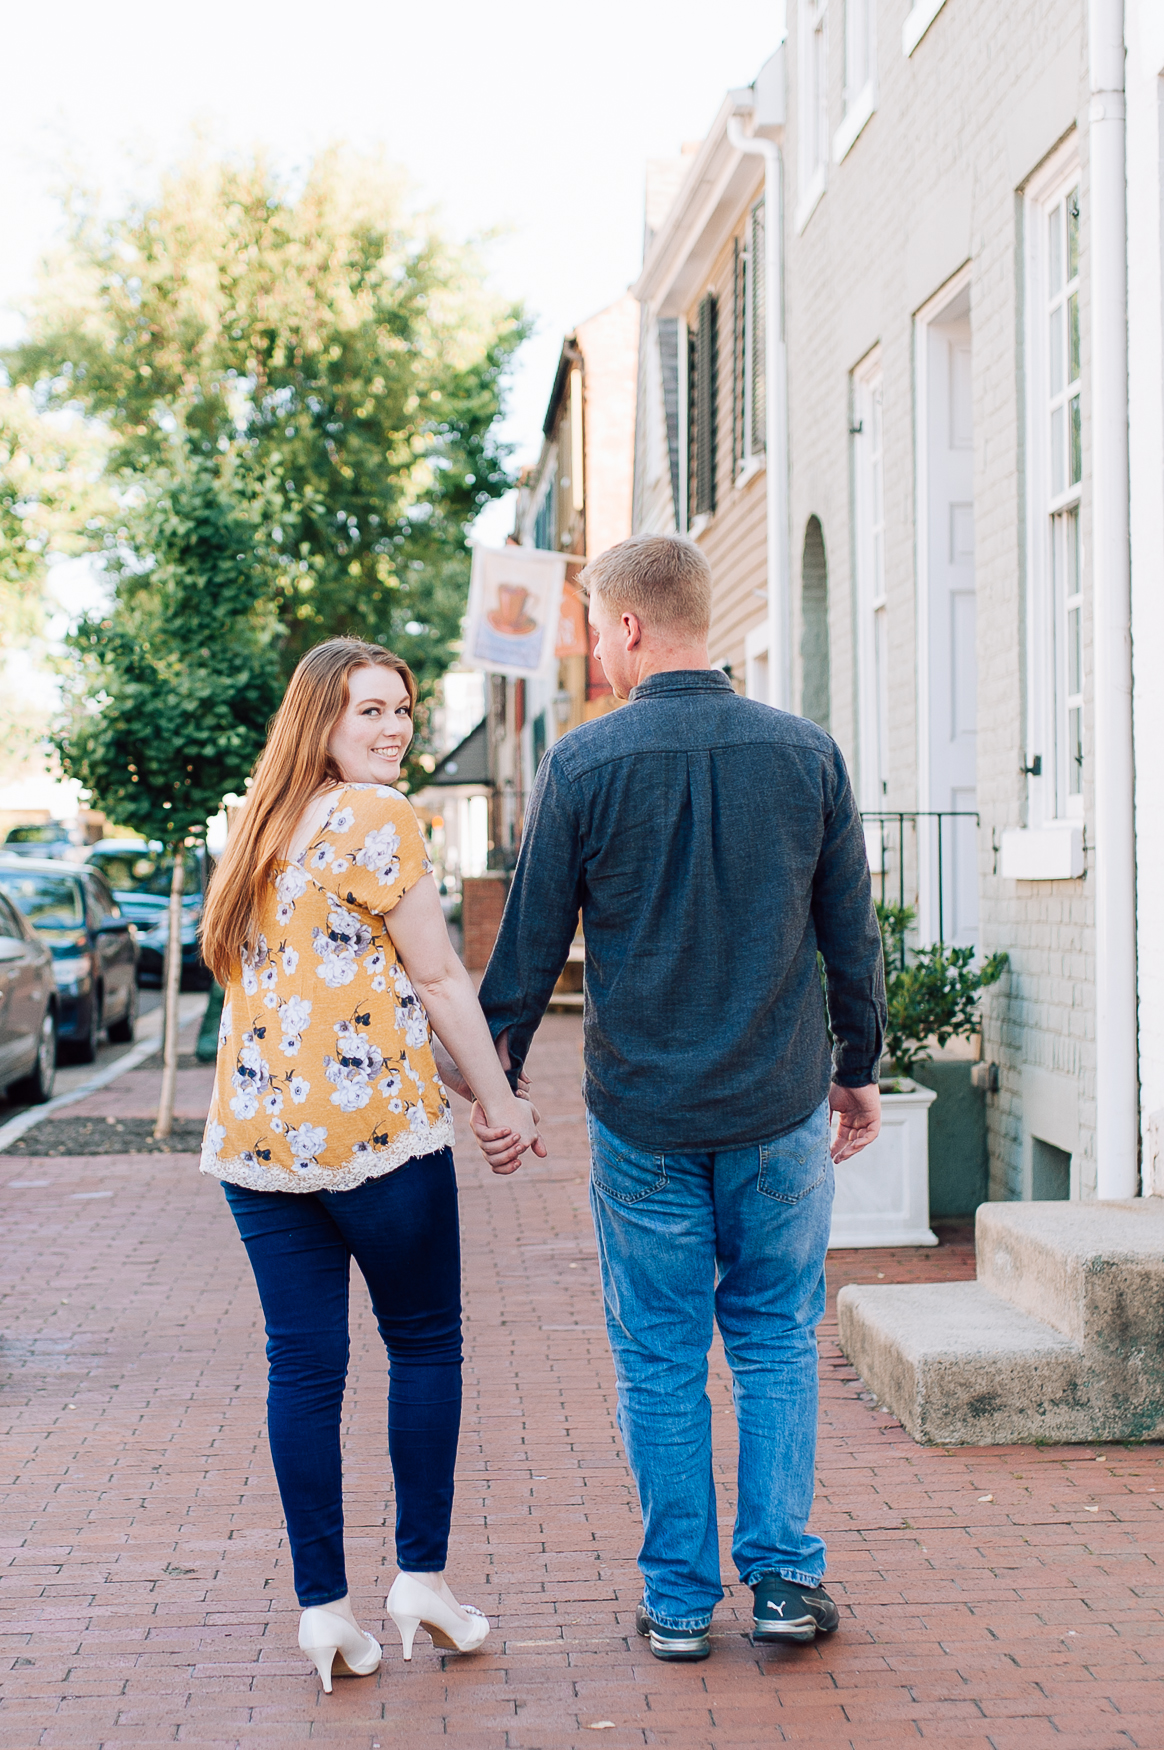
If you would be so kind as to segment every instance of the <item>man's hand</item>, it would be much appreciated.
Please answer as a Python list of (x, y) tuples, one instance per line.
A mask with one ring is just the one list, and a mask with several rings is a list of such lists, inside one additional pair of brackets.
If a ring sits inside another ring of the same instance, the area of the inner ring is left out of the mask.
[[(480, 1105), (475, 1102), (470, 1113), (470, 1125), (482, 1152), (494, 1173), (504, 1175), (512, 1174), (521, 1165), (521, 1156), (528, 1146), (537, 1158), (546, 1158), (549, 1151), (539, 1135), (530, 1142), (525, 1141), (519, 1134), (508, 1128), (490, 1128)], [(540, 1115), (530, 1103), (534, 1125), (540, 1124)]]
[(875, 1140), (880, 1130), (880, 1091), (876, 1083), (856, 1088), (847, 1088), (833, 1083), (829, 1089), (829, 1109), (840, 1116), (836, 1137), (831, 1146), (831, 1153), (834, 1164), (850, 1159)]

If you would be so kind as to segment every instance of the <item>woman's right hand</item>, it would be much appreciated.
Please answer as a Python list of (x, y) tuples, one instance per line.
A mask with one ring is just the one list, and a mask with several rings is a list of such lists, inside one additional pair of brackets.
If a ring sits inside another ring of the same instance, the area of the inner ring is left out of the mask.
[(494, 1173), (506, 1175), (517, 1170), (523, 1153), (529, 1148), (538, 1158), (545, 1158), (549, 1152), (539, 1133), (540, 1116), (534, 1106), (527, 1100), (511, 1096), (506, 1111), (492, 1115), (501, 1121), (492, 1125), (478, 1102), (474, 1103), (470, 1115), (470, 1123), (481, 1150)]

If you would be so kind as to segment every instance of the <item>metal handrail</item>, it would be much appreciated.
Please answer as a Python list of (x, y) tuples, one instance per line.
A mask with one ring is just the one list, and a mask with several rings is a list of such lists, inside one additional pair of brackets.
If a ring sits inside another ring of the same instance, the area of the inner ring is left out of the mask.
[[(903, 910), (905, 906), (905, 826), (908, 821), (916, 827), (919, 821), (932, 819), (937, 821), (937, 885), (938, 941), (944, 942), (944, 881), (942, 835), (942, 822), (948, 820), (971, 819), (980, 826), (980, 814), (976, 811), (861, 811), (862, 822), (877, 822), (882, 828), (882, 849), (884, 853), (884, 824), (897, 822), (899, 905)], [(880, 873), (881, 887), (880, 903), (885, 904), (886, 874), (883, 855)]]

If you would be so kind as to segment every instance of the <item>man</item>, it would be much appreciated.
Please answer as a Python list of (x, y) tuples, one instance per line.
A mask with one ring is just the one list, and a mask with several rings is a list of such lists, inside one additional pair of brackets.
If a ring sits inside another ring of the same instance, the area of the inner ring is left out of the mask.
[[(660, 1659), (706, 1658), (712, 1612), (721, 1592), (706, 1361), (715, 1319), (734, 1375), (740, 1449), (733, 1559), (754, 1594), (754, 1639), (806, 1641), (838, 1627), (837, 1607), (822, 1586), (826, 1546), (806, 1529), (813, 1496), (817, 1408), (816, 1327), (823, 1312), (834, 1161), (849, 1159), (878, 1135), (884, 974), (862, 828), (839, 749), (815, 724), (737, 696), (726, 675), (708, 664), (711, 574), (700, 548), (679, 537), (636, 537), (609, 549), (584, 570), (601, 665), (625, 707), (570, 732), (543, 760), (528, 808), (519, 862), (480, 997), (500, 1052), (516, 1077), (565, 961), (581, 908), (586, 946), (584, 1084), (592, 1158), (591, 1200), (619, 1398), (619, 1424), (642, 1504), (644, 1593), (636, 1624)], [(520, 1157), (508, 1133), (477, 1129), (494, 1170), (511, 1170)], [(829, 1013), (823, 1001), (817, 951), (824, 961)], [(830, 1160), (830, 1110), (839, 1120)]]

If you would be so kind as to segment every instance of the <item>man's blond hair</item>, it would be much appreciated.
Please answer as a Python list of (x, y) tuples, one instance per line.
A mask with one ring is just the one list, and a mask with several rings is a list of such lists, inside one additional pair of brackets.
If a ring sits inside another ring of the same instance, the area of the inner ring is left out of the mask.
[(607, 549), (587, 565), (578, 579), (589, 595), (601, 601), (606, 611), (616, 616), (633, 612), (646, 630), (701, 640), (707, 636), (710, 622), (712, 587), (711, 568), (697, 544), (678, 535), (645, 535), (628, 538)]

